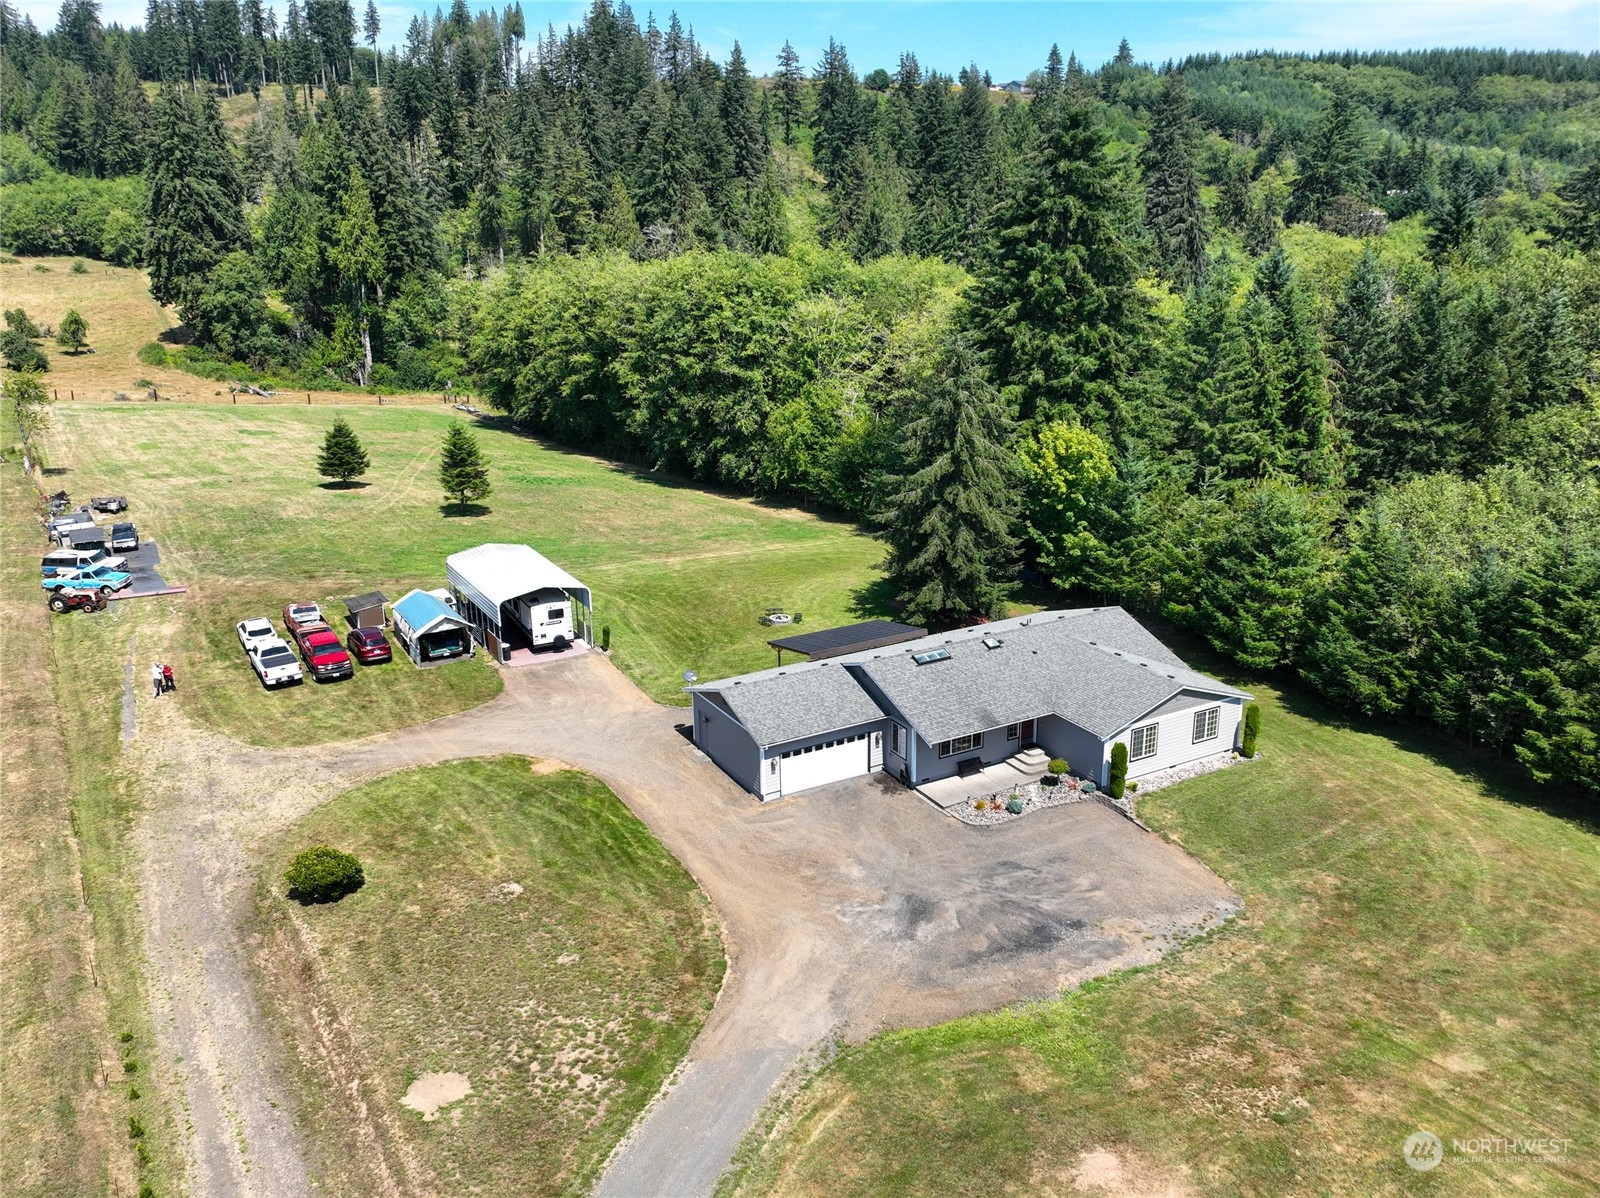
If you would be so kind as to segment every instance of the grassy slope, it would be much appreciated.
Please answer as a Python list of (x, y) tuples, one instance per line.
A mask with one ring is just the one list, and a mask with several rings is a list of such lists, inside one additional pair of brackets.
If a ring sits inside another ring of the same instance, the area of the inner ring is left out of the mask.
[[(1255, 683), (1264, 705), (1264, 761), (1161, 792), (1140, 803), (1141, 815), (1219, 871), (1248, 901), (1244, 918), (1163, 962), (1049, 1002), (886, 1037), (846, 1054), (811, 1083), (768, 1142), (752, 1146), (739, 1193), (908, 1195), (1072, 1192), (1081, 1154), (1100, 1148), (1121, 1155), (1127, 1177), (1157, 1192), (1170, 1180), (1212, 1194), (1593, 1194), (1600, 1185), (1600, 844), (1592, 833), (1528, 805), (1522, 782), (1478, 773), (1430, 747), (1340, 725), (1333, 714)], [(1415, 1173), (1402, 1162), (1401, 1143), (1418, 1126), (1452, 1137), (1569, 1137), (1572, 1152), (1558, 1164), (1447, 1162), (1432, 1173)]]
[[(143, 990), (133, 855), (127, 840), (138, 792), (118, 767), (118, 724), (123, 662), (129, 638), (145, 626), (141, 616), (123, 609), (92, 616), (49, 616), (34, 567), (42, 539), (33, 518), (34, 492), (11, 463), (0, 476), (5, 551), (0, 571), (0, 630), (5, 666), (0, 679), (0, 741), (3, 745), (4, 986), (0, 986), (0, 1036), (5, 1046), (4, 1080), (0, 1087), (0, 1122), (5, 1128), (5, 1192), (23, 1195), (133, 1194), (145, 1180), (162, 1196), (173, 1194), (183, 1171), (171, 1148), (177, 1139), (160, 1065), (149, 1056), (153, 1040)], [(127, 1119), (139, 1118), (151, 1162), (141, 1169)]]
[[(302, 1047), (296, 1056), (307, 1125), (322, 1152), (324, 1193), (360, 1195), (377, 1192), (372, 1178), (354, 1167), (363, 1157), (344, 1088), (357, 1076), (368, 1105), (401, 1118), (377, 1139), (389, 1168), (414, 1155), (437, 1177), (438, 1192), (517, 1195), (583, 1193), (614, 1144), (682, 1056), (711, 1007), (724, 967), (710, 908), (689, 875), (605, 786), (578, 771), (535, 774), (526, 758), (504, 757), (405, 771), (345, 793), (284, 836), (263, 875), (257, 914), (270, 1018)], [(300, 908), (282, 898), (281, 873), (295, 850), (325, 840), (357, 854), (366, 870), (365, 888), (334, 905)], [(430, 1124), (395, 1105), (417, 1074), (454, 1070), (468, 1075), (474, 1094)], [(328, 1053), (330, 1023), (349, 1030)], [(525, 888), (512, 898), (497, 889), (508, 881)]]
[(594, 587), (598, 625), (610, 625), (616, 662), (661, 701), (680, 702), (684, 668), (707, 677), (771, 665), (770, 632), (755, 621), (763, 608), (784, 604), (805, 614), (805, 627), (823, 627), (874, 611), (878, 545), (849, 526), (685, 487), (490, 427), (479, 428), (495, 488), (488, 514), (461, 518), (441, 511), (436, 453), (451, 414), (419, 408), (345, 409), (373, 459), (367, 487), (352, 491), (320, 487), (313, 462), (330, 413), (292, 406), (187, 407), (175, 405), (61, 405), (51, 452), (74, 469), (58, 480), (76, 495), (111, 491), (129, 494), (142, 534), (160, 543), (166, 578), (189, 584), (181, 630), (166, 649), (182, 673), (182, 697), (194, 715), (219, 729), (257, 742), (306, 743), (402, 725), (481, 703), (499, 688), (498, 675), (480, 661), (420, 672), (403, 663), (361, 672), (356, 682), (270, 694), (261, 691), (237, 647), (232, 625), (249, 614), (277, 615), (290, 599), (334, 600), (379, 587), (394, 599), (413, 586), (442, 586), (447, 554), (486, 541), (529, 542)]

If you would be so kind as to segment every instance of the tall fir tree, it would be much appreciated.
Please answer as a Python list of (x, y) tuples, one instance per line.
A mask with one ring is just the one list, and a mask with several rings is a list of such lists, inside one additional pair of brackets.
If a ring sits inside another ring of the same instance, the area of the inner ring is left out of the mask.
[(1352, 484), (1369, 491), (1378, 480), (1394, 475), (1390, 451), (1395, 394), (1393, 375), (1396, 325), (1390, 282), (1370, 250), (1359, 259), (1338, 301), (1328, 332), (1340, 424), (1348, 437)]
[(1017, 509), (1017, 461), (1006, 445), (1013, 428), (1003, 400), (985, 377), (973, 346), (963, 337), (950, 344), (913, 421), (904, 428), (906, 471), (888, 485), (888, 502), (878, 515), (879, 536), (889, 545), (888, 577), (898, 589), (907, 615), (935, 626), (952, 625), (976, 615), (995, 614), (1009, 589), (1006, 579), (1017, 548), (1012, 529)]
[(488, 497), (491, 492), (491, 485), (488, 473), (488, 459), (484, 456), (474, 435), (463, 422), (452, 422), (447, 432), (441, 450), (440, 479), (441, 486), (447, 497), (453, 498), (457, 506), (462, 508)]
[(1284, 455), (1282, 466), (1291, 476), (1312, 487), (1337, 487), (1343, 484), (1332, 423), (1327, 360), (1322, 346), (1310, 295), (1281, 246), (1277, 246), (1258, 263), (1251, 289), (1269, 305), (1267, 335), (1273, 347), (1274, 368), (1278, 379)]
[(318, 472), (323, 476), (347, 484), (361, 477), (371, 467), (368, 455), (353, 428), (341, 417), (336, 419), (326, 434), (317, 461)]
[(1181, 287), (1191, 286), (1205, 270), (1208, 235), (1205, 209), (1201, 199), (1201, 181), (1195, 160), (1201, 129), (1193, 115), (1189, 90), (1180, 73), (1168, 70), (1152, 112), (1150, 137), (1139, 153), (1145, 181), (1145, 220), (1151, 233), (1156, 259), (1163, 273)]
[(735, 41), (719, 95), (719, 111), (724, 135), (732, 155), (732, 168), (737, 177), (749, 183), (760, 179), (767, 156), (766, 138), (760, 122), (754, 84), (739, 44)]
[(146, 180), (147, 199), (145, 260), (149, 265), (151, 293), (158, 302), (182, 307), (197, 295), (207, 274), (229, 251), (249, 246), (249, 232), (242, 213), (244, 186), (213, 96), (170, 85), (163, 87), (153, 108)]
[(1123, 393), (1141, 360), (1148, 327), (1148, 304), (1135, 287), (1140, 265), (1130, 235), (1135, 194), (1126, 176), (1108, 152), (1108, 136), (1087, 104), (1066, 101), (1042, 130), (1014, 191), (997, 205), (976, 270), (967, 317), (1004, 396), (1023, 417), (1075, 417), (1117, 443), (1124, 431)]
[(1366, 197), (1370, 184), (1367, 142), (1361, 127), (1359, 110), (1350, 86), (1341, 84), (1335, 88), (1328, 108), (1312, 128), (1302, 154), (1298, 158), (1300, 173), (1295, 183), (1287, 215), (1290, 221), (1320, 222), (1340, 196)]
[(775, 84), (777, 95), (777, 109), (783, 132), (782, 139), (785, 145), (792, 147), (795, 143), (795, 132), (804, 121), (804, 89), (805, 77), (799, 56), (791, 44), (786, 41), (778, 56), (778, 66)]

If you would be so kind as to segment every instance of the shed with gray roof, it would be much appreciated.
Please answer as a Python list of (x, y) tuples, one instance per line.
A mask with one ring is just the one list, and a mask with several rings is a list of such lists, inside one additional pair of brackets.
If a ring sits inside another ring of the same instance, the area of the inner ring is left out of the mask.
[(1105, 785), (1111, 748), (1118, 740), (1130, 746), (1129, 778), (1233, 749), (1248, 693), (1191, 669), (1162, 642), (1119, 607), (1044, 612), (832, 658), (693, 686), (696, 743), (752, 792), (767, 798), (880, 768), (913, 786), (1005, 761), (1031, 745), (1068, 761), (1073, 771)]

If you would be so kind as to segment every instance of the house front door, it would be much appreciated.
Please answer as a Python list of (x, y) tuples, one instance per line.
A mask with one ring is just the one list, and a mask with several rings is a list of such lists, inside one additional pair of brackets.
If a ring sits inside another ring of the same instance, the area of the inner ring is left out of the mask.
[(1032, 719), (1021, 722), (1019, 728), (1019, 741), (1021, 745), (1025, 746), (1033, 742), (1035, 735), (1035, 729), (1036, 721)]

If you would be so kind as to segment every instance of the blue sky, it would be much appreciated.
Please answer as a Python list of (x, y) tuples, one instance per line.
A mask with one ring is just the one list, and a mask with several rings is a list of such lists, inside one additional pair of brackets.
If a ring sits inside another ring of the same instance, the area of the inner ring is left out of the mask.
[[(1600, 0), (1299, 0), (1124, 2), (1069, 0), (687, 0), (674, 4), (634, 0), (639, 19), (652, 10), (663, 25), (673, 8), (710, 52), (724, 59), (737, 37), (756, 70), (768, 71), (785, 39), (791, 40), (808, 66), (816, 62), (831, 35), (845, 44), (859, 72), (881, 65), (892, 69), (901, 50), (913, 50), (925, 66), (951, 71), (972, 60), (1003, 82), (1041, 64), (1052, 41), (1094, 66), (1111, 57), (1121, 36), (1129, 39), (1139, 60), (1158, 61), (1195, 52), (1274, 48), (1286, 50), (1423, 48), (1460, 45), (1589, 51), (1600, 49)], [(558, 29), (582, 19), (587, 3), (522, 1), (530, 30), (554, 23)], [(401, 41), (412, 14), (434, 6), (379, 1), (385, 29), (380, 44)], [(146, 0), (102, 0), (105, 21), (142, 22)], [(25, 0), (21, 5), (43, 28), (52, 25), (59, 0)], [(282, 16), (288, 0), (269, 0)]]

